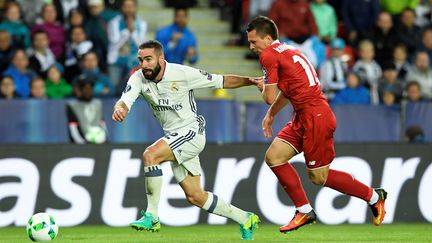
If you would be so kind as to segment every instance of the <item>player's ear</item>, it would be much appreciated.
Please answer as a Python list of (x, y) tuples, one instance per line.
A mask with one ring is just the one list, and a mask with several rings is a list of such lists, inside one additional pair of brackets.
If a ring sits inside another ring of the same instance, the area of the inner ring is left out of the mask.
[(272, 45), (270, 44), (274, 42), (272, 41), (274, 41), (270, 35), (266, 35), (264, 38), (265, 42), (267, 45)]
[(162, 64), (165, 60), (164, 55), (164, 53), (161, 53), (158, 58), (159, 63), (162, 65)]

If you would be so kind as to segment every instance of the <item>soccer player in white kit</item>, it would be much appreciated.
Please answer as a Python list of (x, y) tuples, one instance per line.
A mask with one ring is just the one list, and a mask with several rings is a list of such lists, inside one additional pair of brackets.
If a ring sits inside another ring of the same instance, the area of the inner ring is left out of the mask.
[(194, 99), (193, 90), (200, 88), (235, 88), (250, 85), (263, 85), (257, 79), (232, 75), (217, 75), (183, 65), (169, 63), (165, 61), (162, 46), (158, 41), (150, 40), (139, 46), (138, 57), (141, 68), (132, 74), (121, 97), (114, 107), (113, 120), (120, 122), (125, 119), (135, 100), (140, 96), (144, 98), (163, 128), (165, 135), (144, 150), (143, 156), (146, 191), (148, 205), (146, 211), (141, 211), (142, 217), (138, 220), (133, 222), (129, 225), (138, 230), (158, 231), (161, 227), (158, 215), (158, 207), (162, 183), (162, 171), (159, 164), (171, 160), (172, 171), (177, 181), (185, 193), (187, 201), (211, 213), (232, 219), (240, 224), (240, 231), (244, 240), (252, 240), (252, 234), (259, 222), (259, 218), (256, 214), (244, 211), (228, 203), (210, 192), (204, 191), (200, 184), (201, 166), (200, 168), (199, 153), (203, 150), (206, 141), (205, 134), (205, 121), (203, 117), (197, 114), (196, 104)]

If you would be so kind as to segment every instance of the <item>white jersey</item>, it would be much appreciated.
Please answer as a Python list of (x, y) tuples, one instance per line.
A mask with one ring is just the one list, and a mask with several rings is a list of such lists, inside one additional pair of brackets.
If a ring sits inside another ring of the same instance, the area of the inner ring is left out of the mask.
[(173, 64), (166, 62), (166, 66), (162, 81), (156, 82), (146, 79), (142, 73), (141, 69), (132, 74), (128, 81), (127, 85), (120, 99), (131, 111), (131, 107), (137, 98), (141, 95), (146, 101), (153, 113), (160, 123), (165, 133), (170, 133), (176, 130), (187, 126), (204, 129), (205, 121), (203, 117), (197, 115), (197, 110), (193, 92), (194, 89), (205, 88), (223, 88), (223, 75), (210, 74), (205, 71), (182, 65), (177, 64)]

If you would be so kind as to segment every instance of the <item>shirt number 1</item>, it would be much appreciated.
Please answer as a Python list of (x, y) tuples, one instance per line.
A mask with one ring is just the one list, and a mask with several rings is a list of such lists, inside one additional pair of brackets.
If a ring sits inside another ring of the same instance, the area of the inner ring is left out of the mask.
[(314, 85), (320, 84), (319, 80), (316, 73), (308, 59), (304, 56), (294, 55), (293, 58), (294, 63), (297, 63), (298, 61), (305, 71), (309, 81), (309, 85), (312, 86), (316, 86)]

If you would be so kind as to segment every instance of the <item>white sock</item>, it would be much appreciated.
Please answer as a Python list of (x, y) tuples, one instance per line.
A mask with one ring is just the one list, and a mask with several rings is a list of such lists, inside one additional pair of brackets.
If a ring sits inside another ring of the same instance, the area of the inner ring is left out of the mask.
[(248, 213), (232, 205), (227, 203), (222, 199), (210, 192), (206, 192), (208, 193), (208, 197), (205, 203), (202, 208), (210, 213), (211, 213), (228, 218), (229, 218), (235, 221), (240, 224), (243, 224), (247, 222), (249, 218)]
[(305, 214), (311, 212), (313, 209), (310, 204), (306, 204), (300, 207), (296, 208), (299, 212)]
[(147, 202), (147, 206), (146, 213), (152, 213), (152, 214), (157, 220), (158, 216), (158, 206), (160, 198), (161, 191), (163, 179), (162, 174), (162, 170), (161, 170), (159, 165), (154, 165), (156, 166), (150, 166), (144, 167), (145, 182), (146, 190)]
[(374, 204), (378, 201), (379, 197), (378, 193), (374, 190), (373, 189), (373, 193), (371, 198), (369, 202), (368, 203), (369, 205), (373, 205)]

